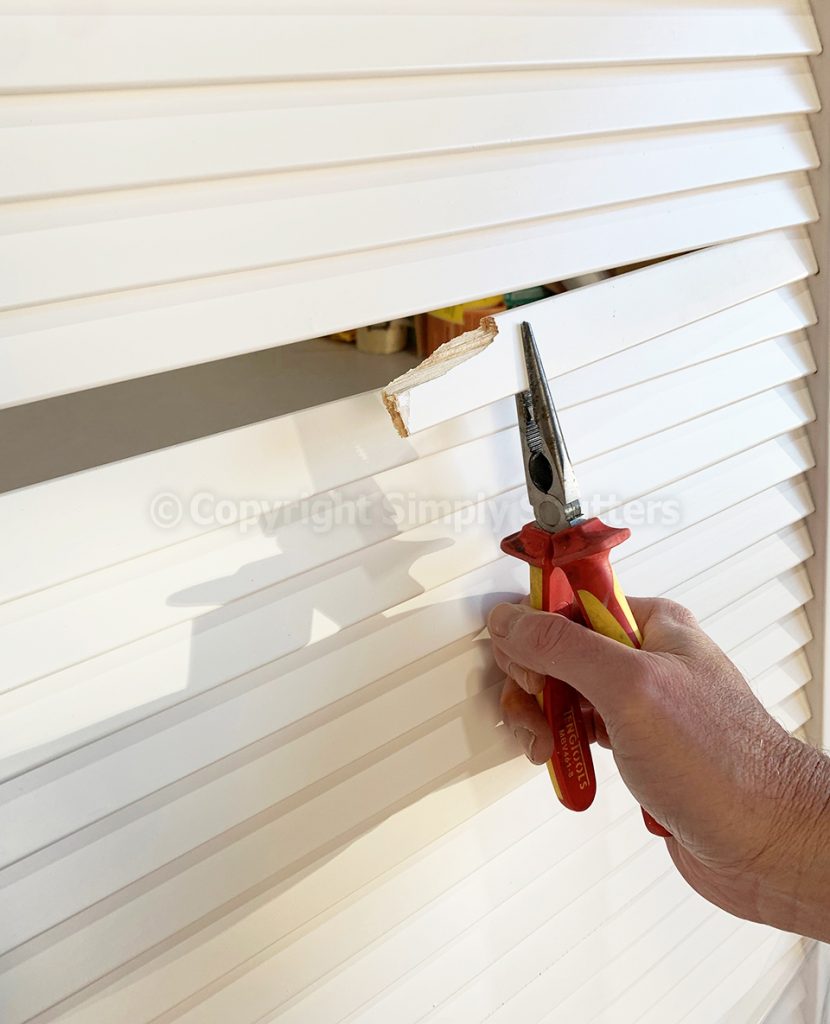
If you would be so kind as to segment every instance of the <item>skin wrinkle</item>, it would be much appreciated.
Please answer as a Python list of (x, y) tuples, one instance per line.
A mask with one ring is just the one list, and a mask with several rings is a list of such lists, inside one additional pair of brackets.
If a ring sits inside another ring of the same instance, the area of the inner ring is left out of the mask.
[(670, 601), (638, 599), (631, 602), (644, 637), (643, 650), (632, 650), (556, 615), (508, 605), (498, 605), (491, 615), (494, 657), (507, 676), (501, 701), (506, 724), (535, 733), (534, 762), (548, 759), (554, 739), (532, 692), (539, 689), (546, 673), (566, 680), (580, 692), (589, 737), (611, 747), (622, 776), (634, 796), (673, 832), (666, 842), (671, 859), (688, 883), (705, 898), (737, 916), (829, 941), (830, 931), (830, 759), (790, 736), (768, 713), (728, 657), (701, 631), (690, 611)]

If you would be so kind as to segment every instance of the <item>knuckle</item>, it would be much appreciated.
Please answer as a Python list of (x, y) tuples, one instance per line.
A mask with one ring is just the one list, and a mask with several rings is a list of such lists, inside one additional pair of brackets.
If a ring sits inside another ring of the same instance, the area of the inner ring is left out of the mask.
[(686, 607), (679, 603), (669, 599), (658, 599), (658, 607), (662, 615), (676, 624), (696, 628), (698, 627), (697, 617)]

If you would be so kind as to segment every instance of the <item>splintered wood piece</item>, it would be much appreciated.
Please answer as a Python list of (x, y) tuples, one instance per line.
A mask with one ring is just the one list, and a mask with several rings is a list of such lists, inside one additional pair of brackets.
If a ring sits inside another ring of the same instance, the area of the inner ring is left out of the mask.
[(391, 382), (380, 394), (399, 434), (405, 438), (410, 431), (401, 410), (408, 407), (408, 395), (411, 390), (439, 377), (483, 350), (495, 339), (499, 329), (493, 316), (484, 316), (480, 322), (479, 327), (441, 345), (422, 362)]
[(793, 229), (762, 234), (705, 249), (482, 319), (479, 327), (444, 344), (429, 358), (389, 384), (380, 395), (400, 436), (404, 437), (525, 389), (526, 381), (518, 327), (523, 320), (531, 321), (542, 358), (550, 373), (559, 375), (715, 314), (814, 273), (815, 260), (804, 230)]

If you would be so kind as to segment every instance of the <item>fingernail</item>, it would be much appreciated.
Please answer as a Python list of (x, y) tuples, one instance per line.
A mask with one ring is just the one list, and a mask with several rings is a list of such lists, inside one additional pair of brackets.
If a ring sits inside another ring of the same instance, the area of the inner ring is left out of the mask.
[(529, 687), (529, 679), (527, 670), (524, 667), (513, 662), (509, 662), (507, 674), (525, 691), (530, 692)]
[(500, 638), (506, 638), (516, 620), (522, 614), (518, 606), (502, 603), (492, 609), (488, 618), (488, 625), (491, 635)]
[(529, 760), (533, 761), (533, 751), (536, 740), (536, 736), (526, 728), (520, 727), (514, 728), (514, 736), (521, 747), (525, 755)]

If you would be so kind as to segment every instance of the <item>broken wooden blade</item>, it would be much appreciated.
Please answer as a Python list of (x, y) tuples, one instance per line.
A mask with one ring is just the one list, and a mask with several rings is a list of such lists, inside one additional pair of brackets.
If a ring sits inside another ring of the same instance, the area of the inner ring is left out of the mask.
[(499, 332), (493, 316), (486, 316), (481, 321), (479, 327), (441, 345), (421, 363), (394, 380), (381, 393), (382, 399), (400, 436), (405, 437), (414, 432), (409, 423), (409, 395), (412, 390), (419, 389), (429, 382), (439, 380), (452, 369), (478, 353), (489, 345)]
[(388, 385), (381, 395), (399, 434), (404, 437), (519, 392), (527, 387), (518, 325), (524, 320), (531, 322), (546, 372), (560, 375), (714, 314), (804, 277), (815, 269), (807, 238), (802, 229), (771, 232), (708, 248), (485, 318), (478, 328), (444, 344), (429, 358)]

